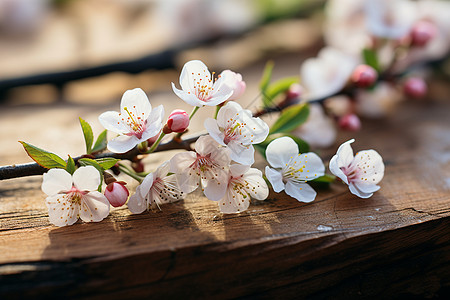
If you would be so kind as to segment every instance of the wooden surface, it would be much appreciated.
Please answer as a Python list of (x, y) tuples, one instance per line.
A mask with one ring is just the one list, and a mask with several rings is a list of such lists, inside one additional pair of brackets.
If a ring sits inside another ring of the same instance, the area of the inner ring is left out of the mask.
[[(365, 201), (354, 196), (341, 184), (333, 184), (330, 190), (320, 191), (316, 200), (310, 204), (302, 204), (284, 194), (271, 193), (267, 201), (253, 203), (247, 212), (237, 215), (220, 215), (216, 203), (194, 194), (184, 201), (163, 207), (162, 211), (131, 215), (126, 208), (115, 209), (107, 219), (99, 223), (78, 224), (60, 229), (49, 224), (43, 194), (40, 190), (41, 176), (0, 182), (0, 299), (18, 299), (25, 296), (32, 297), (107, 299), (176, 297), (181, 298), (224, 298), (237, 297), (260, 298), (325, 298), (422, 297), (444, 296), (450, 291), (450, 105), (443, 103), (405, 103), (394, 118), (364, 122), (364, 130), (358, 133), (340, 135), (338, 143), (355, 136), (354, 148), (358, 150), (373, 148), (381, 153), (387, 167), (380, 191)], [(328, 161), (336, 148), (319, 153)]]

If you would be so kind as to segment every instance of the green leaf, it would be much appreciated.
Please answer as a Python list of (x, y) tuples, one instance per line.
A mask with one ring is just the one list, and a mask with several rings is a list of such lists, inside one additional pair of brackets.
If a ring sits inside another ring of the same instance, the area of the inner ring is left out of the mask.
[(109, 169), (115, 165), (120, 160), (115, 158), (99, 158), (94, 160), (105, 170)]
[(74, 173), (76, 169), (75, 164), (75, 162), (71, 156), (69, 155), (66, 165), (65, 169), (67, 169), (65, 170), (71, 174), (73, 174)]
[(362, 53), (365, 64), (366, 64), (372, 67), (377, 71), (379, 72), (380, 70), (378, 59), (377, 55), (375, 51), (371, 49), (366, 48), (362, 50), (364, 52)]
[(273, 61), (268, 61), (265, 66), (262, 77), (260, 83), (260, 90), (263, 95), (264, 95), (270, 83), (271, 78), (274, 65)]
[(80, 117), (79, 119), (80, 123), (83, 133), (85, 141), (86, 147), (86, 153), (89, 154), (92, 152), (92, 148), (93, 140), (94, 138), (92, 129), (89, 123), (84, 120)]
[(101, 132), (96, 141), (91, 151), (92, 153), (101, 151), (106, 149), (107, 145), (107, 130), (103, 130), (105, 131)]
[(324, 174), (326, 175), (317, 178), (313, 180), (308, 182), (313, 188), (318, 189), (324, 189), (329, 188), (330, 184), (334, 181), (336, 177), (332, 175), (328, 174)]
[(281, 111), (280, 115), (276, 122), (271, 127), (269, 132), (270, 134), (284, 132), (289, 132), (293, 130), (302, 124), (307, 120), (309, 113), (309, 106), (305, 103), (294, 105)]
[(288, 77), (279, 80), (269, 85), (265, 92), (262, 96), (263, 96), (263, 103), (265, 107), (270, 107), (274, 101), (276, 97), (285, 92), (288, 91), (291, 85), (299, 82), (299, 77)]
[(290, 134), (272, 134), (274, 135), (269, 135), (266, 139), (266, 140), (259, 144), (255, 144), (254, 147), (259, 153), (261, 153), (264, 158), (266, 158), (265, 153), (267, 146), (274, 140), (281, 137), (286, 136), (292, 138), (297, 145), (299, 149), (299, 153), (306, 153), (310, 151), (309, 144), (300, 138)]
[(19, 141), (23, 146), (28, 155), (37, 163), (43, 167), (50, 169), (53, 168), (60, 168), (65, 169), (66, 165), (66, 162), (60, 157), (55, 154), (52, 153), (22, 141)]

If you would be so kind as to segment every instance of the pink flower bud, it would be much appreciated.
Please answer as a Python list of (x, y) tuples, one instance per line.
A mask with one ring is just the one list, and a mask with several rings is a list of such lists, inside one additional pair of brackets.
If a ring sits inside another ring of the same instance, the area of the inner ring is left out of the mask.
[(302, 95), (303, 89), (301, 85), (296, 83), (292, 84), (291, 84), (287, 92), (287, 94), (286, 96), (290, 99), (294, 99), (298, 98)]
[(129, 193), (128, 189), (125, 186), (126, 182), (116, 181), (107, 185), (104, 194), (112, 206), (117, 207), (124, 205), (128, 199)]
[(228, 100), (235, 100), (239, 98), (245, 91), (246, 87), (246, 83), (242, 80), (242, 78), (241, 74), (233, 72), (234, 71), (228, 70), (224, 70), (220, 75), (223, 79), (228, 87), (232, 89), (233, 93)]
[(180, 133), (185, 131), (189, 125), (190, 120), (189, 119), (189, 115), (184, 111), (179, 109), (175, 109), (169, 116), (166, 126), (164, 127), (164, 131), (165, 133), (176, 132)]
[(436, 27), (434, 23), (427, 21), (423, 20), (418, 22), (413, 26), (413, 27), (410, 34), (411, 38), (411, 43), (413, 46), (422, 47), (424, 46), (431, 40), (435, 37), (437, 31)]
[(373, 85), (377, 79), (378, 75), (376, 71), (373, 67), (366, 65), (362, 64), (362, 65), (357, 66), (353, 72), (351, 78), (354, 83), (358, 86), (364, 88), (365, 88), (369, 87)]
[(341, 128), (345, 130), (352, 131), (357, 131), (361, 128), (361, 124), (360, 120), (358, 116), (354, 114), (349, 114), (345, 115), (339, 119), (338, 123), (340, 127)]
[(421, 78), (417, 77), (411, 77), (404, 82), (403, 89), (405, 94), (413, 98), (421, 98), (425, 96), (427, 92), (427, 85), (425, 81)]

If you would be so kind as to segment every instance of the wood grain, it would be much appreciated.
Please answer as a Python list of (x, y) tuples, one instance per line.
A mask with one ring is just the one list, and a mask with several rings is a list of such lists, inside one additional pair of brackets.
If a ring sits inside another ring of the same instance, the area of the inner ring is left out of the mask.
[[(49, 224), (43, 195), (40, 189), (41, 177), (21, 178), (0, 183), (0, 299), (15, 299), (30, 297), (110, 299), (136, 298), (204, 298), (212, 296), (216, 298), (324, 298), (423, 297), (443, 296), (450, 292), (450, 124), (448, 116), (450, 105), (443, 103), (428, 104), (406, 103), (396, 117), (364, 122), (364, 130), (356, 134), (341, 134), (339, 143), (355, 135), (354, 148), (358, 150), (373, 148), (381, 153), (387, 167), (381, 190), (368, 200), (360, 199), (350, 194), (345, 186), (336, 183), (328, 190), (320, 191), (317, 200), (310, 204), (302, 204), (284, 194), (271, 193), (267, 201), (253, 203), (248, 211), (238, 215), (220, 215), (216, 203), (196, 194), (181, 202), (164, 206), (162, 211), (131, 215), (126, 208), (115, 209), (107, 219), (100, 223), (78, 224), (64, 228), (57, 228)], [(327, 161), (336, 149), (319, 152)]]

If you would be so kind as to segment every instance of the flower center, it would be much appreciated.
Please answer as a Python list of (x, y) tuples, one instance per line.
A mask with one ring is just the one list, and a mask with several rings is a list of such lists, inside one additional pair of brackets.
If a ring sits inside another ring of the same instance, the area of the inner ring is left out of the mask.
[(347, 177), (348, 181), (350, 182), (355, 180), (358, 176), (358, 170), (357, 166), (354, 166), (352, 162), (348, 167), (342, 167), (340, 168)]
[[(235, 125), (234, 122), (234, 120), (233, 121), (226, 129), (224, 133), (225, 137), (224, 138), (224, 143), (227, 144), (232, 140), (237, 138), (238, 134), (240, 135), (242, 132), (241, 128), (241, 124), (238, 122), (237, 121)], [(233, 125), (234, 123), (234, 126)]]
[[(217, 80), (214, 78), (215, 72), (212, 72), (212, 75), (210, 76), (206, 74), (201, 75), (201, 73), (191, 73), (194, 78), (194, 90), (196, 95), (198, 99), (205, 102), (209, 100), (212, 96), (213, 93), (214, 95), (214, 82)], [(206, 70), (203, 70), (204, 73), (206, 73)], [(197, 78), (194, 76), (198, 76)]]
[(74, 204), (81, 204), (81, 200), (83, 195), (87, 193), (84, 192), (79, 190), (75, 187), (74, 186), (67, 192), (67, 196), (71, 203)]
[(128, 115), (127, 119), (122, 118), (122, 121), (130, 128), (131, 132), (126, 134), (132, 136), (133, 135), (140, 139), (142, 135), (146, 128), (146, 120), (143, 120), (144, 113), (141, 114), (141, 116), (137, 116), (137, 111), (135, 114), (134, 112), (129, 110), (128, 107), (124, 107), (124, 109)]

